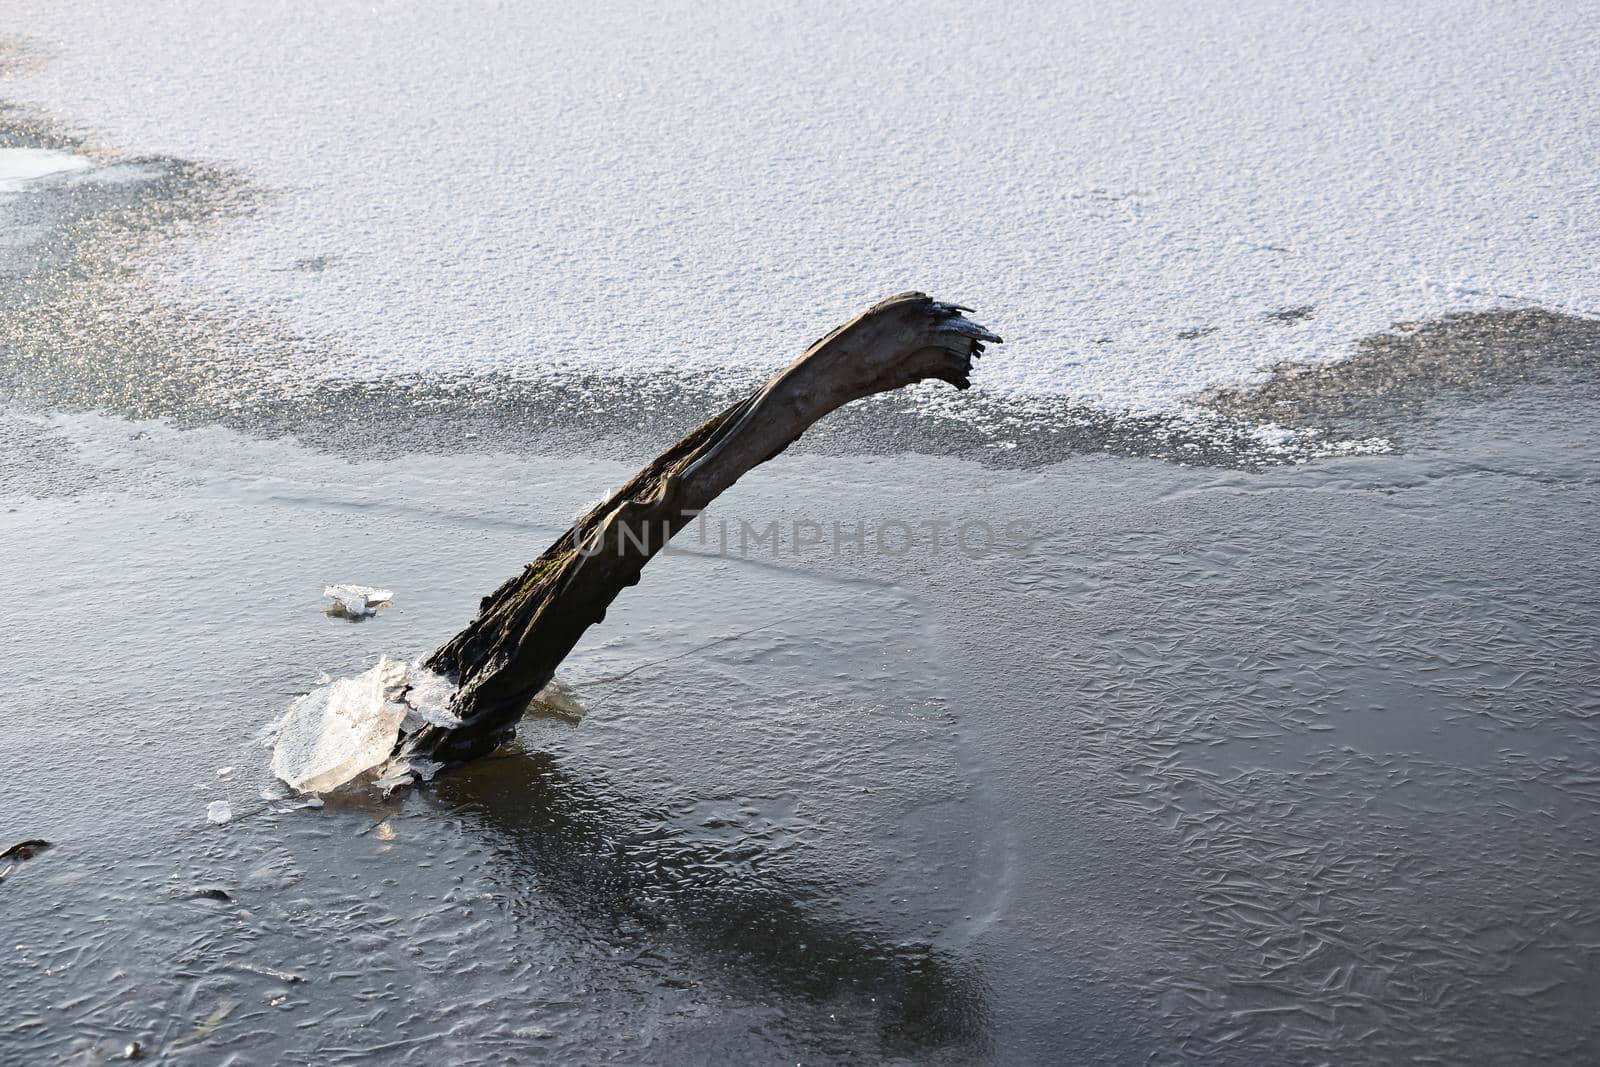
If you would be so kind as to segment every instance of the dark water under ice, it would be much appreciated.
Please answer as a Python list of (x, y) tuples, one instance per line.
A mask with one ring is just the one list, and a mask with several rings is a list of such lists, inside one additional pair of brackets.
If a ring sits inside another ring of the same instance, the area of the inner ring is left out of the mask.
[[(1559, 369), (1533, 384), (1436, 398), (1410, 424), (1404, 453), (1244, 472), (1100, 455), (1013, 471), (919, 455), (783, 457), (735, 487), (709, 519), (853, 524), (976, 518), (1027, 533), (1019, 552), (881, 552), (783, 545), (720, 557), (714, 539), (657, 562), (575, 654), (565, 673), (592, 710), (581, 726), (526, 722), (516, 748), (407, 795), (336, 797), (318, 811), (261, 799), (268, 755), (251, 737), (318, 677), (429, 649), (468, 617), (478, 597), (542, 547), (573, 513), (632, 469), (624, 462), (486, 452), (354, 458), (234, 431), (15, 409), (1, 419), (0, 530), (7, 580), (0, 682), (0, 837), (55, 841), (0, 883), (0, 1062), (94, 1061), (137, 1038), (161, 1062), (1156, 1063), (1579, 1061), (1600, 1052), (1593, 1005), (1600, 994), (1600, 653), (1595, 543), (1600, 487), (1593, 374)], [(320, 613), (321, 585), (342, 579), (397, 589), (395, 606), (358, 625)], [(207, 804), (229, 799), (234, 822), (208, 825)]]

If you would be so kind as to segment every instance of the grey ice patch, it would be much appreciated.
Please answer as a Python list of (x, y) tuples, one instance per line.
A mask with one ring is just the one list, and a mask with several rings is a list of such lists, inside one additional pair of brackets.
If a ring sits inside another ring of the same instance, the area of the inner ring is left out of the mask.
[(1600, 321), (1533, 308), (1512, 310), (1462, 313), (1423, 323), (1405, 323), (1360, 341), (1350, 358), (1336, 363), (1282, 363), (1271, 368), (1271, 379), (1260, 385), (1220, 387), (1205, 391), (1196, 398), (1201, 406), (1235, 420), (1315, 431), (1329, 438), (1396, 437), (1404, 426), (1421, 418), (1429, 401), (1448, 392), (1491, 396), (1514, 386), (1546, 381), (1553, 372), (1600, 370)]
[(56, 426), (44, 419), (17, 415), (0, 410), (0, 453), (5, 459), (0, 465), (0, 500), (38, 499), (74, 497), (91, 491), (111, 489), (126, 481), (120, 476), (83, 462), (73, 441)]

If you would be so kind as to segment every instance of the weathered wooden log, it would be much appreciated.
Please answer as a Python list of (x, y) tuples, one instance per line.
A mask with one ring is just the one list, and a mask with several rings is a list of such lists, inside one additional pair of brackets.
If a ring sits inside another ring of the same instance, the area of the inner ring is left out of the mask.
[(458, 683), (452, 709), (463, 724), (452, 728), (429, 726), (404, 741), (408, 754), (454, 764), (486, 754), (508, 738), (532, 697), (551, 680), (559, 664), (623, 589), (637, 583), (642, 567), (680, 530), (747, 471), (781, 453), (817, 420), (850, 401), (933, 378), (967, 389), (973, 361), (986, 344), (1002, 339), (960, 314), (967, 309), (911, 291), (887, 299), (824, 336), (759, 390), (710, 419), (657, 457), (607, 500), (590, 509), (532, 563), (481, 601), (478, 617), (427, 660), (427, 666)]

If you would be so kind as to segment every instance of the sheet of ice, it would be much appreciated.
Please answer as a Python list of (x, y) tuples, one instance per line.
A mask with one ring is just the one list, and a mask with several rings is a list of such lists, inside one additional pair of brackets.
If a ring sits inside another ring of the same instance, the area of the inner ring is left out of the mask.
[(214, 825), (222, 825), (232, 820), (231, 806), (227, 800), (218, 800), (210, 803), (207, 808), (207, 821)]
[(272, 759), (272, 772), (300, 793), (328, 791), (385, 762), (393, 749), (407, 708), (400, 700), (406, 684), (406, 663), (382, 656), (373, 668), (355, 677), (338, 679), (294, 701), (282, 723)]
[(888, 292), (911, 285), (972, 304), (1010, 343), (985, 363), (977, 387), (1016, 396), (1065, 394), (1110, 407), (1169, 408), (1203, 385), (1247, 378), (1277, 359), (1337, 359), (1352, 340), (1401, 320), (1522, 301), (1580, 313), (1600, 313), (1600, 184), (1595, 181), (1600, 105), (1600, 19), (1571, 0), (1428, 0), (1414, 4), (1102, 3), (1092, 0), (857, 5), (846, 20), (830, 5), (705, 3), (660, 9), (590, 5), (361, 4), (298, 0), (263, 6), (10, 0), (5, 31), (37, 45), (41, 61), (13, 75), (2, 91), (125, 154), (165, 153), (234, 167), (276, 193), (254, 212), (171, 249), (153, 284), (175, 302), (241, 307), (329, 345), (337, 357), (310, 374), (686, 369), (732, 376), (769, 370), (826, 327)]
[(429, 725), (453, 728), (461, 722), (449, 708), (456, 688), (448, 679), (417, 663), (382, 657), (373, 668), (355, 677), (332, 680), (295, 701), (277, 724), (272, 771), (290, 787), (305, 794), (331, 791), (369, 771), (377, 771), (376, 784), (387, 793), (418, 778), (429, 781), (441, 764), (413, 756), (397, 746), (403, 737)]
[(394, 596), (392, 590), (346, 583), (337, 583), (326, 587), (323, 595), (331, 601), (327, 610), (329, 614), (360, 618), (375, 613), (376, 609), (391, 602)]

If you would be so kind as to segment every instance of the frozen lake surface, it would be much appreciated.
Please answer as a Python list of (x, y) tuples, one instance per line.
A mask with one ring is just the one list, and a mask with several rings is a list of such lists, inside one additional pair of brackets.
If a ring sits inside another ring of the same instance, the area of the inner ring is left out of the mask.
[(1600, 186), (1596, 182), (1600, 26), (1582, 4), (1448, 0), (1419, 4), (1140, 3), (860, 4), (846, 15), (819, 6), (698, 3), (650, 9), (517, 5), (287, 2), (239, 11), (170, 0), (127, 6), (12, 0), (5, 27), (17, 56), (2, 91), (112, 157), (162, 155), (224, 169), (256, 191), (253, 214), (193, 244), (169, 244), (148, 274), (162, 296), (191, 309), (238, 308), (322, 349), (313, 366), (269, 370), (309, 378), (500, 372), (533, 378), (678, 370), (746, 377), (779, 366), (821, 330), (886, 294), (915, 287), (975, 306), (1011, 343), (978, 386), (1005, 395), (1066, 397), (1104, 407), (1170, 410), (1207, 385), (1248, 378), (1281, 359), (1331, 361), (1391, 322), (1508, 305), (1600, 313)]
[[(0, 885), (7, 919), (4, 1061), (115, 1049), (134, 1037), (176, 1062), (316, 1060), (320, 1062), (629, 1062), (1206, 1063), (1581, 1060), (1594, 1055), (1600, 752), (1593, 528), (1600, 490), (1592, 376), (1444, 406), (1407, 455), (1331, 460), (1256, 475), (1106, 456), (1011, 472), (949, 458), (796, 456), (763, 468), (716, 505), (706, 542), (656, 562), (566, 667), (590, 713), (580, 726), (530, 719), (516, 749), (397, 797), (333, 796), (318, 810), (279, 799), (258, 730), (323, 674), (355, 674), (382, 654), (422, 654), (465, 621), (477, 600), (628, 467), (616, 461), (473, 454), (357, 460), (219, 429), (184, 431), (91, 416), (5, 417), (0, 533), (13, 562), (4, 664), (4, 835), (56, 841)], [(904, 520), (958, 494), (963, 514), (1030, 531), (1020, 553), (880, 553), (782, 547), (719, 555), (717, 522)], [(323, 612), (322, 576), (360, 570), (405, 591), (392, 607), (358, 624)], [(224, 584), (253, 591), (247, 599), (183, 598), (172, 591)], [(210, 826), (206, 807), (222, 799), (234, 818)]]

